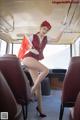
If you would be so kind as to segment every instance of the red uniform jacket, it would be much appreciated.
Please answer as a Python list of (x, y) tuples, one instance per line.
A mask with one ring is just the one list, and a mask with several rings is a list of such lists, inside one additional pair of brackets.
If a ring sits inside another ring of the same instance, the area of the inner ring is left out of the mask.
[(44, 37), (41, 43), (40, 44), (39, 38), (37, 34), (34, 34), (33, 37), (32, 43), (34, 48), (39, 52), (39, 54), (35, 54), (31, 52), (31, 51), (27, 53), (24, 57), (32, 57), (38, 60), (42, 60), (44, 58), (43, 53), (43, 51), (47, 43), (47, 36)]

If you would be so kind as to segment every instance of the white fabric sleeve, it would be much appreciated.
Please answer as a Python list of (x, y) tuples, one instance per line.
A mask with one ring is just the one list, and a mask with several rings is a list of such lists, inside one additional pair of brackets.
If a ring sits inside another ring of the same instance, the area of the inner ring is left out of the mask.
[(51, 42), (52, 38), (49, 36), (47, 36), (47, 42), (48, 44), (50, 40)]
[(47, 39), (48, 41), (52, 39), (50, 36), (47, 36)]
[(55, 42), (55, 38), (54, 38), (47, 36), (47, 44), (53, 44)]

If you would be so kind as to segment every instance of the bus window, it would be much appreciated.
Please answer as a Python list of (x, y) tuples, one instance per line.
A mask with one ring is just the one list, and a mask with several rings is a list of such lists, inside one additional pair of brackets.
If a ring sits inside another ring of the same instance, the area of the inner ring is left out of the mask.
[(4, 55), (6, 52), (6, 47), (7, 43), (4, 41), (0, 39), (0, 56)]
[(63, 69), (67, 68), (70, 60), (70, 45), (47, 45), (44, 51), (44, 53), (45, 59), (41, 61), (41, 62), (49, 68), (51, 69), (56, 68), (65, 68)]
[(73, 45), (73, 50), (72, 53), (73, 51), (73, 56), (80, 56), (80, 39), (79, 37)]
[(16, 43), (18, 44), (13, 44), (13, 55), (14, 53), (17, 57), (18, 55), (18, 54), (21, 44)]

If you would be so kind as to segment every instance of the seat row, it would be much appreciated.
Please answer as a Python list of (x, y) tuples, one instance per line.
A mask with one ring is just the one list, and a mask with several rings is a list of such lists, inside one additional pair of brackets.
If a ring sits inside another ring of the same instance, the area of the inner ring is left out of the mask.
[(74, 109), (73, 116), (72, 120), (80, 120), (80, 56), (74, 56), (76, 57), (72, 57), (67, 71), (64, 78), (63, 85), (61, 100), (60, 112), (59, 119), (60, 120), (62, 120), (64, 111), (65, 106), (66, 107), (73, 107)]
[[(0, 58), (0, 97), (1, 95), (0, 100), (0, 112), (4, 112), (4, 111), (8, 112), (9, 116), (9, 120), (22, 120), (27, 118), (27, 106), (30, 101), (32, 98), (30, 88), (29, 81), (23, 70), (21, 66), (21, 64), (19, 60), (16, 56), (17, 55), (5, 55), (1, 57)], [(18, 117), (22, 113), (23, 115), (23, 119)]]

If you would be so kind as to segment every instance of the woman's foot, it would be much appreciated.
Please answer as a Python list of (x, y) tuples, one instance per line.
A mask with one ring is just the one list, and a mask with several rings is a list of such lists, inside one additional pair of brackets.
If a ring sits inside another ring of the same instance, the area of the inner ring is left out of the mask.
[(48, 117), (40, 111), (37, 105), (36, 109), (39, 113), (41, 118), (42, 117)]

